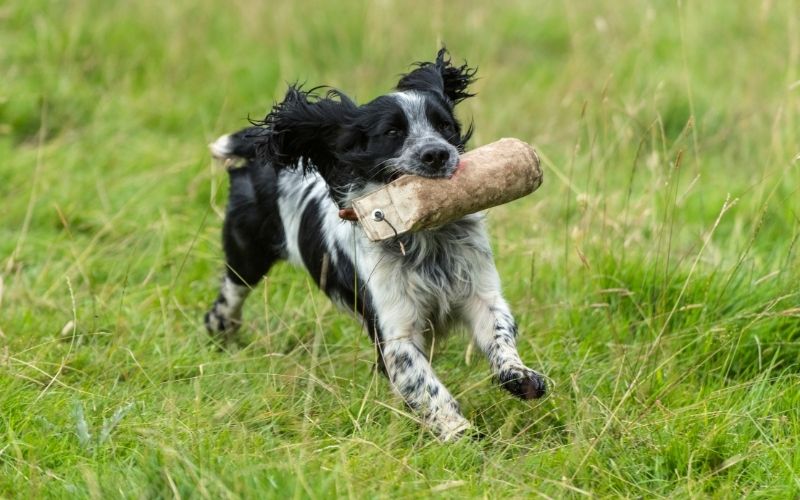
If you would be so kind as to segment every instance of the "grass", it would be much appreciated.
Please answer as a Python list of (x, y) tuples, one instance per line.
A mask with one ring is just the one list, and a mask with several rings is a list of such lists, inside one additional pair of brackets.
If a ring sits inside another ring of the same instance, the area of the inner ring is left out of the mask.
[[(796, 1), (755, 2), (519, 1), (490, 6), (487, 2), (296, 2), (271, 5), (254, 2), (57, 2), (10, 0), (0, 11), (0, 497), (408, 497), (431, 494), (453, 497), (797, 497), (800, 493), (800, 172), (800, 4)], [(543, 401), (524, 404), (493, 387), (484, 359), (465, 356), (465, 336), (454, 336), (434, 356), (438, 372), (487, 439), (442, 445), (418, 427), (376, 371), (370, 341), (355, 322), (333, 308), (302, 272), (279, 265), (246, 305), (242, 348), (223, 353), (208, 343), (201, 316), (214, 296), (222, 265), (219, 237), (227, 180), (206, 154), (206, 142), (263, 114), (291, 80), (332, 84), (364, 101), (389, 89), (411, 61), (429, 59), (444, 40), (456, 57), (479, 66), (478, 96), (461, 104), (461, 116), (476, 122), (475, 145), (511, 135), (535, 143), (546, 163), (545, 184), (535, 195), (490, 211), (491, 234), (507, 296), (519, 319), (522, 357), (551, 377), (555, 390)]]

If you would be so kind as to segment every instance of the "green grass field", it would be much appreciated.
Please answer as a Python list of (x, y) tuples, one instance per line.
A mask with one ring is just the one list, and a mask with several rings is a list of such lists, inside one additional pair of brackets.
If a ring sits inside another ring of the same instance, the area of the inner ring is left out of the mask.
[[(633, 0), (476, 2), (349, 2), (138, 2), (9, 0), (0, 9), (0, 497), (184, 498), (339, 497), (654, 497), (787, 498), (800, 496), (800, 48), (800, 1), (737, 2), (728, 0), (641, 2)], [(223, 263), (219, 239), (227, 176), (207, 155), (207, 142), (264, 114), (290, 81), (331, 84), (364, 102), (390, 89), (412, 61), (429, 60), (445, 42), (456, 60), (479, 66), (478, 96), (459, 106), (462, 119), (475, 121), (474, 146), (512, 135), (535, 144), (545, 160), (545, 185), (533, 196), (490, 211), (491, 235), (506, 293), (520, 324), (522, 357), (552, 378), (553, 392), (541, 402), (520, 402), (494, 386), (481, 355), (468, 356), (466, 335), (454, 335), (434, 356), (436, 370), (486, 439), (443, 445), (419, 427), (375, 369), (371, 342), (356, 322), (333, 307), (304, 273), (282, 264), (247, 303), (241, 347), (222, 352), (208, 341), (201, 316), (215, 296)]]

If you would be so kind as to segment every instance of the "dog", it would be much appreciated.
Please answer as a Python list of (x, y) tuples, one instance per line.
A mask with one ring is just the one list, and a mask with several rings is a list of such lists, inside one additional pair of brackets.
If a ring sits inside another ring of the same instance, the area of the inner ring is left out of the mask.
[(299, 85), (290, 85), (283, 101), (274, 105), (266, 118), (236, 133), (222, 136), (211, 145), (212, 155), (238, 167), (229, 169), (230, 191), (222, 233), (227, 269), (217, 298), (204, 318), (208, 332), (227, 339), (240, 327), (244, 300), (277, 260), (287, 260), (306, 269), (326, 295), (338, 305), (357, 316), (375, 344), (378, 366), (410, 409), (442, 440), (454, 440), (471, 429), (457, 402), (432, 370), (428, 351), (434, 339), (460, 323), (468, 328), (476, 345), (484, 352), (499, 385), (522, 400), (542, 397), (546, 391), (545, 377), (523, 364), (516, 347), (517, 325), (503, 294), (482, 216), (473, 214), (440, 227), (402, 235), (383, 242), (371, 242), (357, 223), (340, 219), (339, 211), (350, 206), (351, 201), (406, 174), (443, 179), (454, 174), (474, 127), (464, 130), (454, 114), (455, 105), (475, 95), (469, 92), (477, 71), (466, 64), (455, 65), (443, 47), (432, 62), (417, 63), (399, 81), (394, 91), (360, 106), (340, 91), (321, 87), (305, 90)]

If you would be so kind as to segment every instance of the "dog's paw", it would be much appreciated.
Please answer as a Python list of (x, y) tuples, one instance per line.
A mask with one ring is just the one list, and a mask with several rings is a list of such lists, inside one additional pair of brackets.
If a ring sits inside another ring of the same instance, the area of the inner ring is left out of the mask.
[(499, 373), (498, 377), (500, 385), (509, 392), (519, 398), (527, 400), (540, 398), (546, 394), (547, 390), (547, 385), (544, 377), (536, 372), (527, 368), (514, 368), (505, 370)]
[(441, 442), (454, 442), (464, 437), (468, 436), (470, 432), (473, 428), (470, 422), (466, 420), (463, 416), (457, 415), (440, 415), (435, 418), (429, 420), (428, 425)]
[(221, 313), (215, 303), (215, 306), (205, 314), (204, 319), (205, 326), (209, 334), (216, 338), (228, 338), (234, 335), (238, 330), (242, 322), (240, 317), (233, 317)]

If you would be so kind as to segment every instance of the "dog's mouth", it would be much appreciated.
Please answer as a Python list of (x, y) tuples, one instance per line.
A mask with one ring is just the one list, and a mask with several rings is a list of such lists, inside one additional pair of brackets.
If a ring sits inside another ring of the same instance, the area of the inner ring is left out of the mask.
[(410, 171), (399, 169), (392, 172), (388, 175), (387, 183), (391, 183), (401, 177), (407, 175), (423, 177), (433, 179), (448, 179), (453, 177), (463, 166), (463, 162), (459, 159), (455, 164), (444, 169), (435, 171), (427, 171), (422, 169)]

